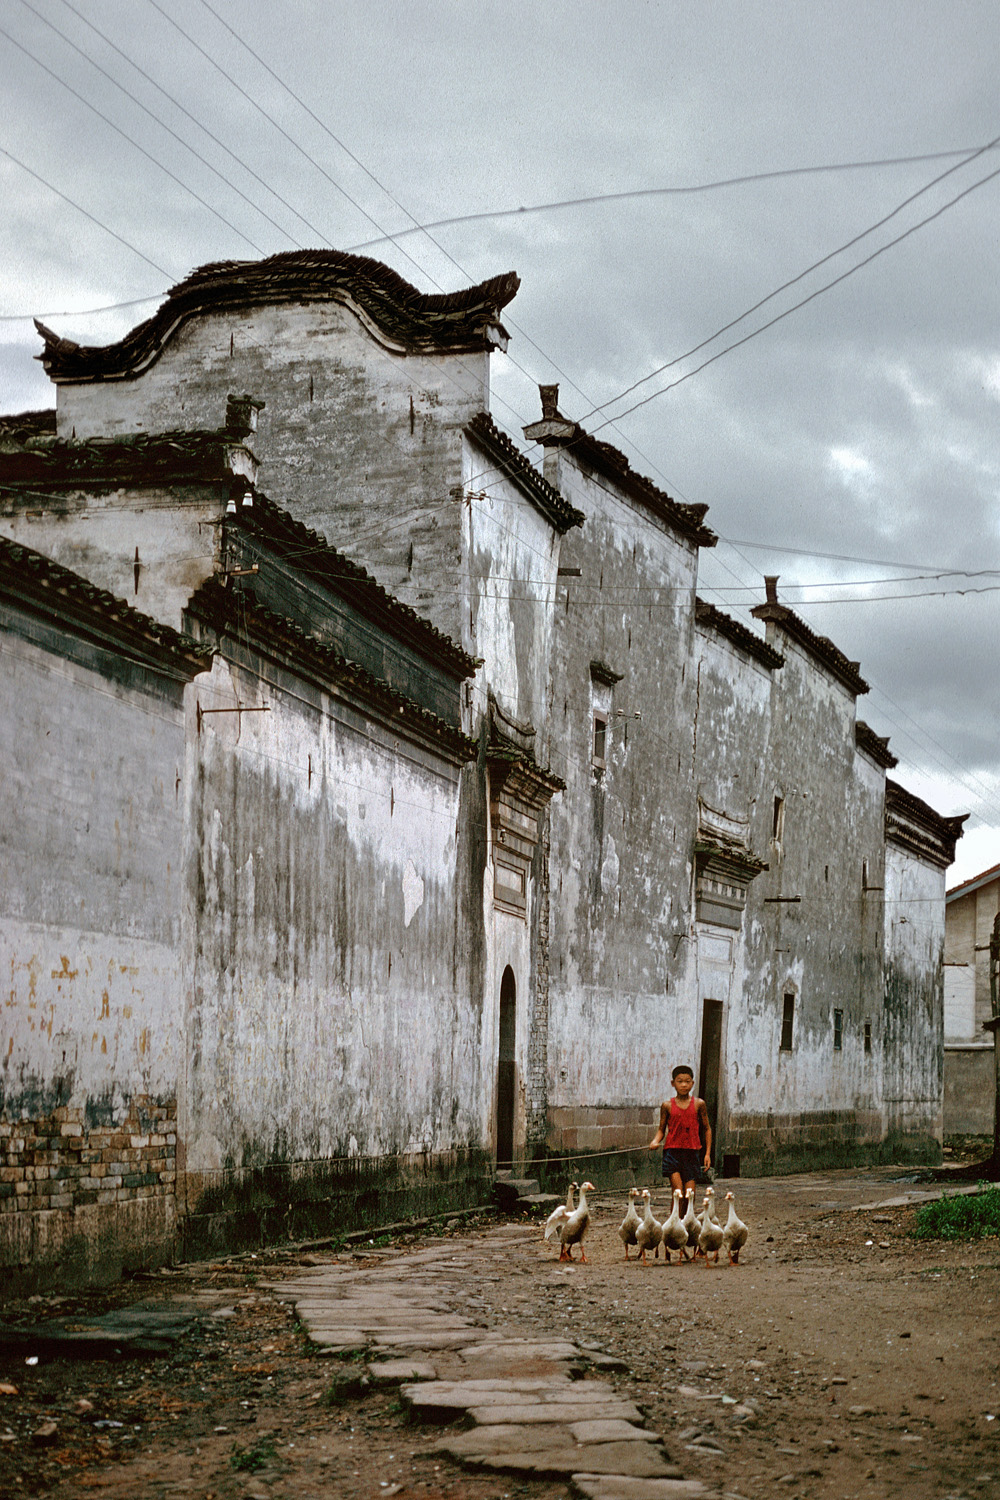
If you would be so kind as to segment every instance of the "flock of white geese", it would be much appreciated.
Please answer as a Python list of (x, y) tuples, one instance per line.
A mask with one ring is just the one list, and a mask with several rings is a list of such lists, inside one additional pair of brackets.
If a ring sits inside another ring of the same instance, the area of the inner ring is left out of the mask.
[[(684, 1196), (680, 1189), (674, 1189), (671, 1215), (661, 1223), (652, 1214), (650, 1189), (629, 1189), (628, 1209), (618, 1231), (628, 1261), (630, 1247), (637, 1247), (639, 1260), (646, 1264), (647, 1251), (657, 1257), (662, 1243), (667, 1265), (672, 1264), (671, 1251), (678, 1252), (678, 1263), (703, 1257), (706, 1267), (718, 1266), (720, 1251), (727, 1251), (729, 1266), (738, 1266), (740, 1252), (749, 1239), (749, 1228), (736, 1214), (734, 1193), (727, 1191), (728, 1217), (723, 1225), (716, 1216), (714, 1188), (706, 1189), (702, 1213), (696, 1214), (693, 1194), (688, 1200), (685, 1215), (680, 1215), (680, 1203)], [(548, 1218), (543, 1232), (546, 1241), (558, 1234), (561, 1245), (559, 1260), (573, 1260), (572, 1247), (579, 1244), (581, 1261), (586, 1262), (583, 1244), (592, 1217), (586, 1194), (595, 1190), (591, 1182), (573, 1183), (569, 1187), (566, 1200)], [(637, 1211), (636, 1199), (643, 1203), (643, 1215)], [(575, 1203), (574, 1195), (578, 1190), (580, 1199)]]

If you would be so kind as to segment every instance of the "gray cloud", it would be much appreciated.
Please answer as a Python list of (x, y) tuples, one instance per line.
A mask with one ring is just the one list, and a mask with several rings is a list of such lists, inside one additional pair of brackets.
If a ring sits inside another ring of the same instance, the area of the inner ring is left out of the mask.
[[(279, 12), (257, 0), (212, 3), (411, 212), (424, 219), (655, 185), (682, 185), (775, 168), (977, 146), (998, 132), (995, 83), (1000, 14), (992, 3), (845, 0), (825, 9), (770, 0), (695, 8), (588, 0), (469, 7), (452, 0), (330, 5), (287, 0)], [(981, 189), (858, 275), (602, 434), (679, 495), (711, 505), (710, 521), (722, 535), (823, 552), (974, 568), (998, 566), (996, 429), (1000, 382), (994, 183)], [(1, 38), (2, 145), (175, 278), (209, 260), (267, 253), (324, 240), (343, 248), (411, 221), (221, 27), (199, 0), (175, 0), (169, 12), (315, 160), (311, 165), (148, 4), (116, 0), (84, 12), (315, 227), (310, 229), (97, 39), (61, 0), (31, 1), (278, 222), (276, 227), (123, 97), (16, 0), (1, 24), (233, 223), (228, 227)], [(884, 213), (948, 163), (794, 178), (697, 195), (591, 206), (443, 230), (374, 251), (420, 287), (454, 287), (471, 280), (511, 267), (522, 273), (510, 360), (496, 360), (497, 417), (513, 432), (537, 415), (536, 380), (560, 379), (564, 409), (579, 417), (590, 399), (602, 401), (692, 345)], [(802, 613), (857, 658), (877, 689), (861, 708), (880, 733), (891, 731), (912, 785), (947, 810), (973, 803), (1000, 834), (994, 681), (995, 595), (959, 599), (805, 605)], [(0, 244), (0, 313), (83, 309), (163, 291), (169, 279), (1, 155), (6, 234)], [(705, 587), (758, 582), (766, 570), (794, 582), (884, 576), (865, 566), (723, 547), (703, 560)], [(52, 403), (29, 322), (0, 322), (0, 404), (7, 410)], [(800, 296), (1000, 163), (996, 151), (940, 185), (859, 250), (802, 284)], [(105, 343), (152, 308), (53, 320), (66, 335)]]

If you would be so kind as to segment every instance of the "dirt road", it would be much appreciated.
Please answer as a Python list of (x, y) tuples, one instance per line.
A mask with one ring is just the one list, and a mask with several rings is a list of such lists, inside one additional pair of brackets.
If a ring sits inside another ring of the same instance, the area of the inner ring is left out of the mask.
[(109, 1296), (7, 1305), (2, 1314), (7, 1329), (55, 1316), (83, 1330), (99, 1311), (141, 1303), (198, 1315), (164, 1356), (100, 1359), (29, 1353), (30, 1341), (0, 1349), (0, 1495), (45, 1494), (65, 1500), (92, 1493), (119, 1500), (190, 1496), (221, 1500), (334, 1496), (341, 1500), (527, 1497), (550, 1500), (572, 1493), (566, 1483), (464, 1472), (434, 1449), (442, 1430), (409, 1423), (396, 1390), (368, 1388), (355, 1395), (338, 1375), (362, 1373), (364, 1361), (319, 1356), (268, 1284), (333, 1261), (362, 1268), (405, 1254), (414, 1243), (439, 1246), (444, 1268), (459, 1242), (472, 1268), (461, 1292), (448, 1291), (456, 1312), (504, 1335), (563, 1338), (622, 1358), (629, 1371), (612, 1377), (619, 1392), (638, 1403), (674, 1462), (722, 1496), (880, 1497), (905, 1493), (909, 1500), (1000, 1495), (1000, 1247), (995, 1239), (963, 1246), (909, 1239), (914, 1209), (896, 1201), (916, 1187), (897, 1170), (734, 1182), (752, 1236), (740, 1268), (625, 1263), (617, 1231), (625, 1199), (598, 1196), (585, 1265), (560, 1265), (552, 1246), (519, 1224), (498, 1238), (495, 1224), (347, 1253), (287, 1251), (173, 1271), (133, 1282)]

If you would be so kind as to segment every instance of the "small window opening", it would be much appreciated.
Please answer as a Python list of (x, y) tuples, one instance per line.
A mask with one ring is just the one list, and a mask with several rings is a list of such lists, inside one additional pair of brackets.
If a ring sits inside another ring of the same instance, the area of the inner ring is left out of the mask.
[(783, 831), (784, 799), (779, 796), (775, 796), (773, 804), (772, 839), (776, 842), (781, 842)]
[(863, 891), (867, 890), (869, 886), (869, 865), (867, 859), (862, 859), (862, 887)]
[(872, 1050), (872, 1026), (870, 1021), (865, 1021), (864, 1026), (863, 1037), (864, 1053), (869, 1056)]
[(824, 868), (824, 878), (825, 882), (829, 883), (829, 867), (827, 864)]
[(838, 1051), (842, 1050), (843, 1040), (843, 1011), (840, 1009), (834, 1009), (833, 1016), (833, 1023), (834, 1027), (833, 1038), (833, 1049)]
[(793, 1029), (795, 997), (793, 993), (786, 993), (783, 998), (782, 1028), (781, 1033), (780, 1050), (790, 1052), (793, 1047)]
[(607, 730), (608, 721), (606, 713), (595, 713), (593, 719), (592, 761), (595, 767), (603, 768), (606, 764)]

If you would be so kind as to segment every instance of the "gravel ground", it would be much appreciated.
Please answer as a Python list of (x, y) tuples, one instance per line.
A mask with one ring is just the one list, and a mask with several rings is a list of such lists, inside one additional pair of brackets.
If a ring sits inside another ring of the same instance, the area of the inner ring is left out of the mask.
[[(998, 1355), (1000, 1247), (995, 1239), (968, 1245), (912, 1241), (913, 1207), (893, 1201), (921, 1187), (898, 1170), (733, 1182), (751, 1237), (740, 1268), (628, 1263), (617, 1235), (625, 1195), (597, 1195), (585, 1264), (561, 1265), (551, 1243), (512, 1231), (509, 1244), (483, 1246), (482, 1270), (454, 1306), (483, 1326), (516, 1336), (564, 1336), (624, 1359), (630, 1370), (614, 1384), (642, 1406), (676, 1462), (726, 1496), (882, 1497), (904, 1490), (909, 1500), (1000, 1495), (1000, 1362)], [(136, 1279), (109, 1294), (5, 1305), (7, 1325), (57, 1316), (83, 1321), (111, 1307), (153, 1301), (194, 1307), (200, 1320), (164, 1358), (38, 1358), (0, 1347), (0, 1495), (45, 1494), (67, 1499), (95, 1492), (117, 1500), (188, 1496), (219, 1500), (336, 1496), (340, 1500), (535, 1497), (548, 1500), (570, 1493), (564, 1485), (464, 1473), (431, 1450), (441, 1431), (409, 1425), (394, 1391), (347, 1396), (334, 1375), (360, 1365), (317, 1356), (285, 1307), (262, 1284), (332, 1260), (364, 1267), (416, 1244), (450, 1243), (426, 1234), (355, 1252), (277, 1250)], [(450, 1234), (475, 1243), (478, 1235), (463, 1223)], [(653, 1208), (662, 1217), (667, 1197), (658, 1187)]]

